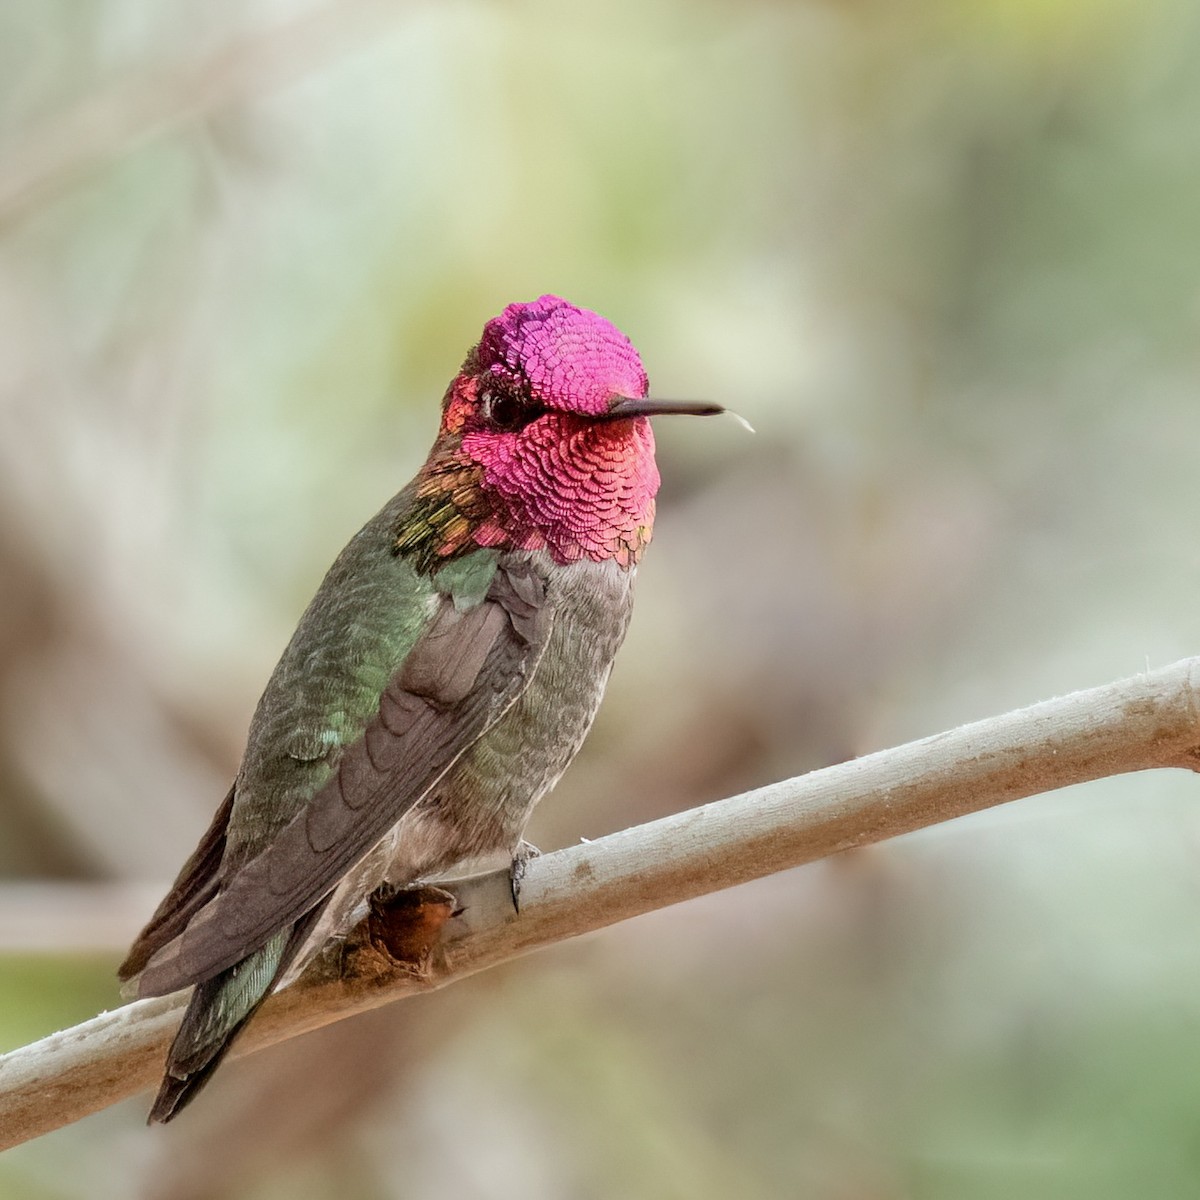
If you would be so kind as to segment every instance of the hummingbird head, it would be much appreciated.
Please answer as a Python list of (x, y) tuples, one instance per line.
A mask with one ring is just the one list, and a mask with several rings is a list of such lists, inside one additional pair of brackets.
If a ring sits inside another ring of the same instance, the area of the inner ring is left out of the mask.
[(647, 374), (631, 341), (603, 317), (548, 294), (533, 302), (512, 304), (489, 322), (446, 393), (438, 439), (417, 481), (417, 505), (397, 540), (399, 553), (412, 553), (424, 569), (478, 546), (548, 550), (556, 562), (614, 559), (625, 567), (634, 565), (651, 536), (659, 477), (649, 416), (666, 413), (710, 414), (722, 411), (720, 406), (649, 400)]

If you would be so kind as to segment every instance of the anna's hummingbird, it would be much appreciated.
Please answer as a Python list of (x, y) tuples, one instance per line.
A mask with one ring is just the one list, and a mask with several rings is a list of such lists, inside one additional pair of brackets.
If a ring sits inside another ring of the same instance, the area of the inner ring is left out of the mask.
[(629, 619), (635, 567), (651, 536), (658, 479), (649, 416), (668, 413), (713, 414), (721, 406), (650, 400), (640, 356), (626, 337), (602, 317), (550, 295), (510, 306), (489, 322), (445, 394), (438, 437), (419, 475), (359, 531), (339, 555), (299, 623), (255, 710), (241, 767), (211, 826), (119, 969), (123, 980), (138, 975), (137, 994), (151, 997), (195, 984), (149, 1118), (166, 1122), (195, 1096), (271, 989), (294, 976), (329, 937), (345, 934), (361, 901), (383, 883), (403, 887), (467, 859), (503, 853), (517, 860), (532, 807), (560, 778), (590, 727)]

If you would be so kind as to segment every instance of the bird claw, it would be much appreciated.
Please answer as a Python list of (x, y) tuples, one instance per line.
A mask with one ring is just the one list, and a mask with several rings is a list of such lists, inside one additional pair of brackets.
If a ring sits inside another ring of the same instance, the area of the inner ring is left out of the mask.
[(365, 924), (368, 941), (394, 966), (404, 967), (419, 975), (424, 975), (445, 923), (460, 912), (456, 897), (444, 889), (431, 885), (415, 885), (401, 888), (386, 882), (369, 896), (369, 913)]
[(512, 858), (510, 868), (510, 890), (514, 913), (520, 914), (520, 905), (519, 900), (522, 881), (526, 873), (528, 861), (541, 855), (540, 849), (523, 839), (519, 844)]

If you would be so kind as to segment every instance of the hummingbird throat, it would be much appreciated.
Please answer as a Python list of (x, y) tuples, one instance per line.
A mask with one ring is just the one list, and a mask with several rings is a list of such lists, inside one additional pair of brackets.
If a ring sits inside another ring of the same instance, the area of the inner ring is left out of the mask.
[(556, 563), (615, 560), (622, 568), (634, 567), (651, 538), (659, 476), (654, 460), (654, 443), (648, 420), (641, 419), (605, 425), (561, 414), (547, 414), (516, 435), (500, 438), (442, 436), (414, 484), (414, 502), (396, 531), (395, 551), (424, 573), (479, 548), (546, 550)]

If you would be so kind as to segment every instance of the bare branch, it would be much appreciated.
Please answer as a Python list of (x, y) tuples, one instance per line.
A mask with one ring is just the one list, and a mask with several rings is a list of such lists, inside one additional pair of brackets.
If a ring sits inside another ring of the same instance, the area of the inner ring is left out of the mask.
[[(446, 984), (541, 947), (674, 903), (1014, 799), (1105, 776), (1146, 769), (1200, 766), (1200, 658), (1037, 705), (717, 802), (533, 860), (523, 885), (521, 916), (512, 914), (505, 872), (450, 884), (465, 912), (446, 926), (441, 944), (424, 973), (369, 968), (367, 950), (350, 955), (348, 971), (331, 971), (328, 960), (267, 1003), (237, 1046), (242, 1054), (416, 992)], [(77, 1119), (156, 1083), (182, 997), (137, 1002), (0, 1057), (0, 1148), (6, 1148)]]

